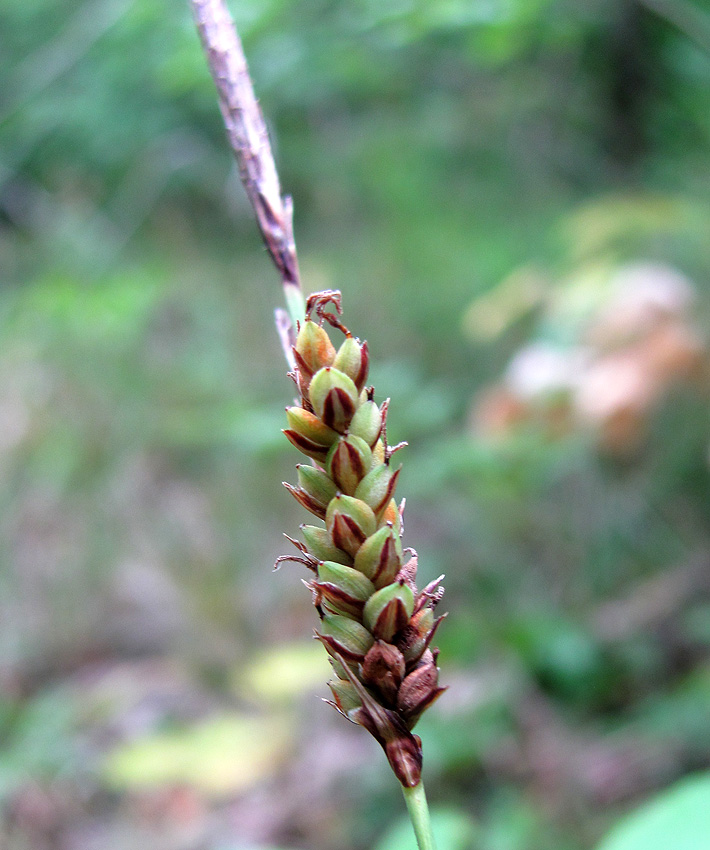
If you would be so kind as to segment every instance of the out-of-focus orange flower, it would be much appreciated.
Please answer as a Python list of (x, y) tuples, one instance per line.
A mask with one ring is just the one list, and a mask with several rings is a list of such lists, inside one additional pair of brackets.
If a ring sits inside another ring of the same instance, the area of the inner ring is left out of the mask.
[[(502, 436), (523, 422), (537, 422), (550, 436), (560, 436), (575, 427), (593, 431), (603, 449), (619, 454), (635, 450), (643, 438), (648, 418), (675, 384), (695, 383), (700, 388), (708, 367), (708, 349), (690, 318), (695, 296), (690, 282), (671, 267), (652, 264), (638, 264), (617, 270), (608, 282), (608, 297), (579, 324), (576, 340), (565, 346), (534, 342), (521, 349), (512, 359), (501, 382), (484, 390), (475, 401), (471, 419), (474, 432), (486, 436)], [(561, 302), (574, 296), (562, 291), (556, 300), (551, 297), (546, 321), (548, 326), (555, 318), (570, 314)]]

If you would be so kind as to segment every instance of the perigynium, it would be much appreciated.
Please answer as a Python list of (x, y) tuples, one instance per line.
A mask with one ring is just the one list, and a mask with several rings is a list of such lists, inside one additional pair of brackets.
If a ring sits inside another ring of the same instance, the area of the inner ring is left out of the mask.
[[(308, 586), (319, 618), (316, 634), (328, 653), (335, 677), (328, 683), (333, 697), (328, 702), (347, 719), (366, 728), (383, 748), (396, 777), (406, 789), (420, 784), (422, 760), (421, 740), (411, 732), (421, 715), (446, 689), (438, 685), (437, 650), (429, 646), (443, 615), (435, 618), (434, 611), (443, 594), (440, 577), (419, 591), (416, 584), (417, 553), (402, 544), (404, 499), (398, 506), (395, 495), (400, 468), (393, 463), (395, 453), (406, 443), (391, 447), (387, 443), (386, 424), (389, 399), (377, 404), (373, 387), (367, 385), (369, 358), (367, 343), (357, 340), (337, 317), (342, 314), (340, 292), (330, 290), (311, 295), (292, 350), (296, 368), (290, 373), (300, 394), (296, 405), (286, 408), (288, 427), (283, 433), (310, 462), (297, 465), (297, 483), (284, 483), (298, 502), (321, 521), (320, 525), (301, 525), (302, 542), (287, 536), (299, 552), (277, 558), (277, 565), (286, 560), (301, 562), (312, 572)], [(344, 338), (337, 350), (323, 324), (327, 323)]]

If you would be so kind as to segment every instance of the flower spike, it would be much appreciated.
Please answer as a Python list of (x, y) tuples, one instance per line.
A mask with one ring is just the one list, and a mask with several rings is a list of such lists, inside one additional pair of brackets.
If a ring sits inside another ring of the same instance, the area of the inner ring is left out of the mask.
[[(411, 731), (421, 715), (446, 690), (438, 684), (437, 651), (429, 648), (443, 616), (434, 617), (434, 609), (442, 596), (441, 577), (417, 589), (417, 553), (402, 546), (404, 498), (398, 507), (394, 497), (400, 471), (391, 464), (392, 455), (407, 443), (388, 446), (386, 428), (389, 399), (377, 405), (372, 387), (365, 387), (369, 368), (368, 344), (355, 338), (340, 320), (342, 305), (339, 291), (327, 290), (310, 296), (292, 351), (295, 369), (292, 375), (301, 398), (287, 410), (288, 428), (283, 431), (293, 445), (312, 460), (312, 465), (297, 464), (298, 483), (285, 485), (301, 505), (324, 522), (323, 526), (301, 525), (304, 543), (289, 538), (299, 553), (278, 558), (277, 565), (286, 560), (303, 563), (315, 575), (306, 583), (321, 621), (315, 635), (329, 654), (335, 677), (328, 683), (333, 698), (326, 701), (349, 720), (366, 728), (383, 748), (397, 778), (406, 789), (419, 784), (422, 764), (421, 742)], [(345, 339), (336, 349), (324, 325), (344, 333)]]

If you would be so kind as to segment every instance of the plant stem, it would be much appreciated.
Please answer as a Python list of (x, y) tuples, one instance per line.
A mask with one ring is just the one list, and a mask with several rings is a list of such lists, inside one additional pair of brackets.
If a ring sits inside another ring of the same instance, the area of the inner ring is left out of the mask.
[(403, 787), (403, 793), (415, 834), (419, 850), (436, 850), (434, 838), (431, 827), (430, 816), (423, 783), (421, 780), (415, 787)]
[(191, 0), (194, 17), (210, 70), (217, 88), (219, 101), (229, 141), (238, 162), (240, 177), (254, 209), (262, 236), (273, 261), (280, 274), (291, 324), (291, 346), (295, 341), (295, 324), (304, 318), (305, 308), (300, 282), (296, 251), (293, 234), (293, 212), (291, 199), (282, 195), (265, 122), (254, 92), (241, 42), (224, 0)]

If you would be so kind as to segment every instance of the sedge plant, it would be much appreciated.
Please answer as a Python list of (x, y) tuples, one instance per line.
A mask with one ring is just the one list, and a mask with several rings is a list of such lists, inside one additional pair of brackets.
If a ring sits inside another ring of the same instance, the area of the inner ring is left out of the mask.
[(309, 573), (306, 581), (318, 618), (315, 634), (328, 653), (333, 672), (330, 704), (347, 719), (365, 728), (379, 742), (402, 789), (420, 850), (435, 850), (422, 778), (422, 741), (412, 731), (420, 716), (445, 690), (438, 682), (437, 651), (430, 645), (443, 616), (435, 616), (435, 609), (442, 596), (441, 577), (417, 589), (417, 553), (403, 545), (403, 500), (397, 503), (396, 490), (400, 469), (395, 462), (398, 449), (407, 444), (387, 445), (387, 399), (378, 404), (373, 387), (368, 385), (369, 350), (342, 322), (341, 293), (329, 290), (302, 297), (292, 226), (291, 199), (283, 198), (261, 111), (256, 100), (239, 39), (223, 0), (191, 0), (199, 33), (217, 89), (227, 133), (266, 245), (282, 278), (287, 310), (276, 310), (276, 325), (297, 393), (294, 404), (286, 408), (287, 427), (284, 434), (305, 459), (296, 466), (296, 482), (284, 485), (318, 523), (301, 525), (301, 540), (287, 536), (296, 550), (276, 560), (302, 563)]

